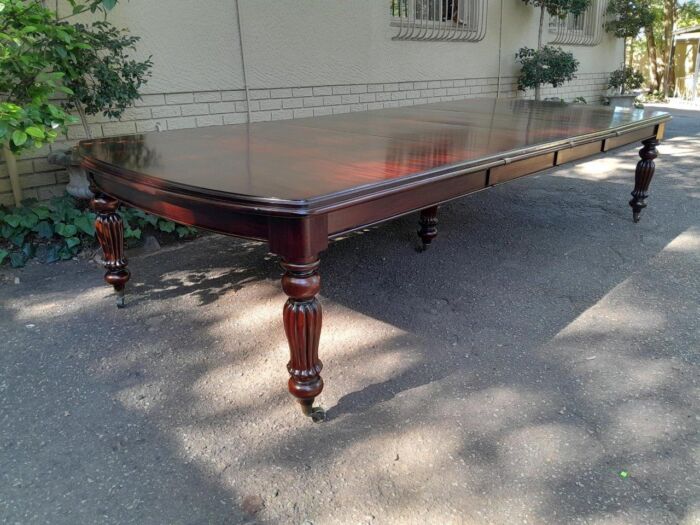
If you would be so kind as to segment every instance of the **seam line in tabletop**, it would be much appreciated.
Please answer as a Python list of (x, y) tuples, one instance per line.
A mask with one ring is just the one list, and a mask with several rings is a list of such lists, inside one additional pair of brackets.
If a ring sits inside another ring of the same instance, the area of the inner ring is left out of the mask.
[[(397, 138), (390, 134), (370, 130), (361, 132), (342, 129), (325, 127), (320, 125), (313, 125), (309, 121), (338, 117), (339, 115), (330, 115), (321, 117), (312, 117), (280, 121), (273, 124), (281, 124), (287, 127), (300, 127), (308, 129), (320, 130), (330, 133), (340, 133), (355, 136), (374, 136), (409, 143), (420, 143), (410, 138)], [(363, 112), (363, 116), (380, 113), (395, 121), (422, 123), (437, 126), (451, 126), (469, 129), (475, 127), (467, 123), (449, 122), (400, 116), (392, 116), (391, 112), (402, 108), (387, 108), (379, 110)], [(616, 130), (620, 133), (633, 130), (637, 127), (658, 123), (670, 119), (669, 113), (655, 112), (656, 113), (643, 120), (628, 122), (616, 127), (608, 128), (604, 131)], [(449, 113), (462, 113), (469, 114), (467, 111), (433, 107), (420, 107), (435, 105), (443, 103), (424, 104), (411, 107), (433, 111)], [(530, 146), (531, 147), (555, 141), (544, 141)], [(591, 134), (584, 134), (575, 137), (585, 137)], [(500, 127), (496, 129), (510, 129), (507, 127)], [(588, 111), (595, 111), (594, 108)]]
[[(360, 185), (331, 194), (308, 199), (310, 210), (317, 213), (325, 213), (341, 206), (345, 206), (372, 199), (375, 195), (369, 190), (374, 190), (387, 192), (396, 191), (435, 180), (458, 176), (526, 159), (541, 154), (551, 153), (599, 140), (604, 140), (624, 133), (613, 132), (613, 130), (630, 132), (647, 127), (658, 125), (670, 119), (669, 114), (662, 114), (648, 119), (623, 126), (576, 137), (543, 143), (526, 148), (519, 148), (476, 159), (451, 164), (390, 180)], [(355, 198), (342, 199), (346, 196)]]

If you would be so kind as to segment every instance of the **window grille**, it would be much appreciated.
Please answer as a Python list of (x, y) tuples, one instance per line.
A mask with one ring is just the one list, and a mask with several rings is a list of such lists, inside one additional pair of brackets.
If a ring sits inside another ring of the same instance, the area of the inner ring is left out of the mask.
[(607, 0), (592, 0), (591, 5), (582, 13), (578, 15), (571, 14), (562, 19), (555, 17), (550, 17), (549, 24), (549, 31), (554, 35), (549, 43), (555, 44), (570, 45), (593, 46), (600, 44), (603, 36), (603, 27), (605, 14), (607, 7)]
[(486, 34), (487, 11), (487, 0), (390, 0), (390, 13), (392, 21), (392, 26), (398, 27), (398, 32), (393, 38), (397, 40), (432, 41), (447, 41), (474, 42), (482, 40)]

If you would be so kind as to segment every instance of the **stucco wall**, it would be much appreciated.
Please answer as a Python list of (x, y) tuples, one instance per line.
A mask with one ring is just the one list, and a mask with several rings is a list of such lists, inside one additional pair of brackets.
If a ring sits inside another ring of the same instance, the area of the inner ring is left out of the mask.
[[(250, 88), (265, 88), (339, 84), (415, 81), (498, 76), (499, 35), (501, 23), (501, 0), (489, 0), (486, 38), (478, 43), (418, 42), (392, 41), (396, 29), (391, 27), (387, 0), (239, 0), (249, 84)], [(151, 93), (237, 89), (244, 87), (234, 0), (208, 0), (205, 7), (200, 3), (187, 0), (150, 0), (146, 2), (121, 3), (110, 15), (112, 22), (129, 28), (143, 39), (140, 48), (144, 55), (153, 54), (154, 77), (144, 92)], [(519, 0), (503, 0), (503, 15), (501, 53), (501, 74), (514, 77), (518, 71), (513, 57), (517, 49), (524, 46), (535, 47), (537, 43), (538, 11)], [(580, 73), (595, 73), (617, 69), (622, 58), (622, 42), (606, 35), (600, 45), (568, 47), (581, 62)]]
[[(394, 41), (387, 2), (378, 0), (239, 0), (250, 100), (247, 104), (234, 0), (208, 0), (206, 4), (187, 0), (152, 0), (121, 2), (110, 15), (110, 21), (140, 36), (139, 55), (153, 57), (153, 76), (135, 107), (128, 110), (120, 121), (111, 121), (98, 116), (90, 118), (92, 135), (96, 137), (181, 128), (241, 123), (247, 121), (249, 106), (253, 121), (297, 118), (479, 96), (496, 96), (499, 82), (499, 50), (500, 46), (500, 96), (531, 96), (515, 91), (518, 69), (513, 56), (518, 48), (537, 44), (538, 11), (518, 0), (503, 0), (503, 14), (501, 18), (501, 0), (489, 0), (487, 32), (483, 41), (475, 43)], [(577, 80), (557, 89), (543, 89), (543, 96), (559, 96), (567, 100), (582, 96), (595, 103), (604, 90), (608, 73), (619, 66), (622, 55), (622, 43), (605, 35), (600, 45), (568, 47), (581, 62)], [(44, 160), (50, 150), (64, 149), (85, 135), (80, 126), (73, 126), (68, 139), (25, 156), (18, 164), (26, 197), (47, 198), (63, 191), (66, 175)], [(11, 204), (12, 198), (5, 167), (0, 163), (0, 204)]]

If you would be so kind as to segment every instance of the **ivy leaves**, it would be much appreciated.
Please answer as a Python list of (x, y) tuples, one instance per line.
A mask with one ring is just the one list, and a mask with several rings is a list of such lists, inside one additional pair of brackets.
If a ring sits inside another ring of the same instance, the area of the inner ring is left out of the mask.
[(78, 208), (72, 200), (67, 198), (57, 198), (46, 204), (26, 200), (24, 206), (8, 210), (0, 208), (0, 245), (5, 245), (2, 249), (6, 254), (3, 260), (9, 257), (10, 263), (13, 267), (21, 267), (31, 258), (41, 253), (42, 259), (48, 262), (72, 258), (79, 250), (82, 242), (94, 237), (94, 227), (90, 226), (96, 216), (92, 212)]
[[(29, 259), (36, 257), (46, 262), (70, 259), (79, 253), (81, 249), (95, 246), (96, 242), (95, 221), (96, 215), (70, 196), (56, 197), (46, 204), (33, 201), (25, 201), (24, 205), (10, 210), (0, 207), (0, 264), (8, 260), (13, 267), (23, 267)], [(171, 222), (135, 209), (121, 207), (119, 211), (124, 224), (124, 236), (127, 243), (137, 241), (142, 237), (144, 231), (154, 231), (174, 235), (180, 238), (194, 237), (196, 229)]]

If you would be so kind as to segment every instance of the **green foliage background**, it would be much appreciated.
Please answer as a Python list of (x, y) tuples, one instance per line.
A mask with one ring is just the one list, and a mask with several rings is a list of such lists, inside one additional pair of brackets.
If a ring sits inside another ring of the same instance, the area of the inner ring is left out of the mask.
[[(14, 267), (24, 266), (28, 260), (40, 254), (45, 263), (69, 259), (77, 255), (83, 248), (92, 248), (97, 246), (94, 226), (96, 215), (81, 202), (68, 195), (57, 197), (46, 203), (30, 200), (25, 202), (23, 206), (10, 209), (0, 206), (0, 265), (7, 261)], [(177, 224), (132, 208), (120, 208), (119, 212), (124, 222), (124, 233), (127, 244), (137, 242), (146, 231), (159, 232), (171, 235), (175, 238), (189, 238), (196, 235), (197, 230), (191, 227)]]
[(530, 48), (521, 48), (516, 55), (516, 59), (522, 66), (520, 75), (518, 79), (518, 90), (524, 90), (540, 85), (547, 84), (557, 87), (567, 81), (574, 79), (579, 63), (570, 52), (564, 51), (561, 47), (544, 46), (540, 51)]
[(52, 142), (76, 119), (65, 111), (74, 109), (85, 110), (89, 115), (101, 112), (110, 117), (119, 117), (127, 106), (139, 97), (138, 90), (150, 75), (151, 60), (139, 61), (129, 59), (129, 52), (133, 50), (138, 39), (102, 20), (87, 25), (70, 23), (70, 17), (89, 11), (105, 13), (116, 5), (116, 0), (68, 0), (73, 13), (63, 18), (37, 0), (0, 0), (0, 114), (0, 143), (6, 143), (15, 156), (32, 147), (40, 148), (46, 143)]

